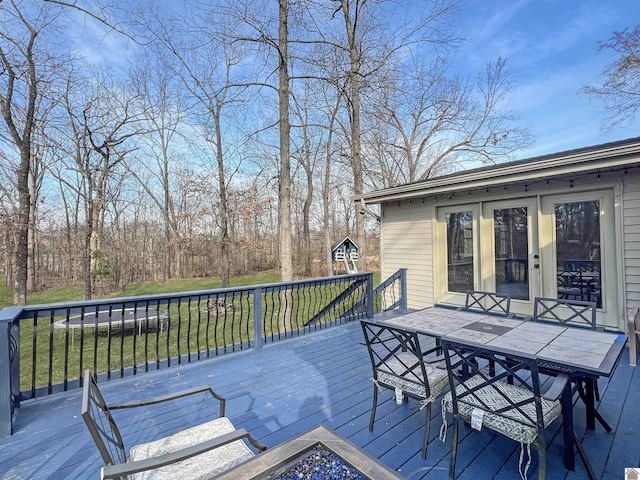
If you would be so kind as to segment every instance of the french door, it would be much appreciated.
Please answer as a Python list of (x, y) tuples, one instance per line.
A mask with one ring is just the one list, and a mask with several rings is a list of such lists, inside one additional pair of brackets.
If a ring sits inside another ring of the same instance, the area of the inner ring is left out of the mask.
[(537, 199), (533, 197), (484, 203), (480, 229), (481, 235), (480, 239), (483, 261), (481, 266), (483, 290), (512, 295), (511, 311), (515, 313), (528, 314), (532, 312), (534, 298), (540, 295), (540, 267), (538, 241), (538, 228)]
[(599, 324), (618, 328), (619, 307), (615, 223), (613, 190), (587, 192), (541, 196), (485, 202), (439, 208), (436, 235), (436, 245), (444, 245), (445, 249), (436, 253), (436, 272), (440, 272), (436, 294), (439, 302), (463, 304), (466, 290), (471, 289), (511, 294), (511, 311), (528, 316), (533, 313), (533, 301), (537, 296), (593, 301), (597, 303), (597, 319)]
[(597, 302), (597, 323), (609, 327), (621, 328), (618, 324), (618, 306), (619, 276), (617, 267), (615, 218), (614, 211), (614, 196), (611, 190), (597, 191), (547, 196), (541, 197), (540, 235), (542, 248), (541, 249), (542, 292), (544, 297), (555, 297)]

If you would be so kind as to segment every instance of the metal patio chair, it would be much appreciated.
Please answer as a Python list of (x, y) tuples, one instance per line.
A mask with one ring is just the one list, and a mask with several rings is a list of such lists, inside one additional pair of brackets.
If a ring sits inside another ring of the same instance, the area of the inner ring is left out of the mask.
[(544, 321), (558, 323), (564, 326), (579, 327), (594, 329), (602, 329), (596, 325), (596, 302), (576, 300), (552, 298), (536, 297), (534, 300), (534, 313), (530, 320), (537, 321)]
[[(455, 341), (443, 338), (441, 344), (444, 353), (451, 390), (442, 399), (443, 425), (440, 438), (445, 441), (447, 428), (446, 413), (453, 413), (452, 432), (452, 445), (449, 478), (454, 480), (458, 446), (460, 420), (464, 420), (477, 430), (485, 428), (521, 443), (521, 452), (519, 465), (520, 475), (526, 479), (531, 460), (531, 445), (538, 451), (538, 480), (544, 480), (546, 472), (546, 442), (545, 429), (562, 414), (561, 395), (569, 380), (567, 375), (559, 374), (547, 392), (542, 394), (539, 374), (535, 357), (518, 355), (512, 352), (469, 343)], [(477, 358), (491, 359), (497, 368), (494, 376), (486, 369), (478, 367)], [(591, 471), (583, 449), (573, 431), (573, 440), (587, 468)], [(528, 453), (526, 461), (524, 451)]]
[(413, 398), (420, 401), (425, 411), (425, 429), (421, 456), (426, 459), (431, 419), (431, 404), (441, 393), (448, 384), (448, 378), (441, 359), (436, 359), (440, 366), (433, 365), (425, 358), (441, 348), (434, 347), (422, 352), (417, 333), (381, 323), (362, 320), (361, 324), (373, 369), (373, 402), (369, 426), (369, 431), (373, 430), (377, 405), (379, 388), (386, 388), (396, 391), (396, 401), (403, 402), (405, 397)]
[[(180, 478), (180, 480), (213, 477), (252, 457), (256, 454), (247, 446), (246, 441), (258, 451), (267, 449), (262, 443), (253, 439), (245, 429), (236, 429), (229, 419), (225, 417), (225, 399), (207, 386), (199, 387), (158, 397), (120, 403), (106, 403), (92, 374), (88, 369), (84, 376), (83, 396), (81, 414), (106, 465), (102, 470), (102, 478), (129, 479)], [(219, 418), (184, 430), (164, 438), (132, 447), (127, 457), (122, 436), (111, 413), (114, 410), (141, 407), (177, 399), (196, 394), (208, 394), (219, 401)]]
[[(534, 301), (534, 315), (529, 319), (533, 321), (554, 323), (573, 328), (585, 328), (593, 330), (604, 331), (603, 327), (598, 326), (596, 322), (596, 302), (576, 300), (536, 297)], [(577, 392), (586, 405), (590, 405), (594, 401), (600, 401), (600, 396), (597, 377), (574, 376), (569, 369), (560, 369), (556, 366), (540, 363), (539, 368), (540, 372), (547, 375), (555, 375), (559, 371), (570, 374), (575, 387), (573, 393)], [(599, 422), (607, 432), (612, 432), (611, 428), (594, 406), (592, 414)]]
[(489, 292), (473, 290), (467, 290), (466, 294), (465, 305), (464, 307), (460, 307), (460, 310), (491, 314), (503, 316), (510, 316), (510, 310), (511, 294), (501, 294), (493, 292)]

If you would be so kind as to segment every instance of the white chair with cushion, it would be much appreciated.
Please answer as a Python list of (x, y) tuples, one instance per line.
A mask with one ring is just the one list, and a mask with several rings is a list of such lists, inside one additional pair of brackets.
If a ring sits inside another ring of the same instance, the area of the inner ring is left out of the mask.
[(369, 431), (373, 430), (377, 405), (378, 393), (378, 388), (386, 388), (396, 391), (397, 399), (401, 402), (407, 397), (419, 400), (424, 408), (426, 417), (423, 443), (421, 455), (426, 459), (431, 417), (431, 404), (441, 393), (448, 384), (448, 376), (441, 359), (433, 358), (439, 365), (430, 364), (427, 357), (441, 349), (437, 346), (425, 351), (421, 350), (419, 339), (416, 333), (381, 323), (366, 321), (360, 321), (373, 368), (373, 403), (370, 420)]
[(634, 306), (628, 317), (628, 331), (629, 347), (630, 365), (636, 366), (637, 360), (637, 354), (640, 349), (640, 308)]
[[(266, 446), (252, 438), (246, 430), (235, 428), (229, 419), (225, 417), (225, 399), (207, 386), (199, 387), (159, 397), (121, 403), (106, 403), (91, 372), (87, 370), (84, 376), (82, 407), (82, 416), (106, 465), (102, 470), (102, 478), (155, 479), (179, 478), (182, 480), (214, 477), (256, 455), (246, 442), (259, 451), (265, 450)], [(123, 439), (111, 413), (114, 410), (141, 407), (200, 394), (209, 394), (220, 402), (220, 416), (216, 419), (178, 432), (170, 436), (132, 447), (127, 458)]]

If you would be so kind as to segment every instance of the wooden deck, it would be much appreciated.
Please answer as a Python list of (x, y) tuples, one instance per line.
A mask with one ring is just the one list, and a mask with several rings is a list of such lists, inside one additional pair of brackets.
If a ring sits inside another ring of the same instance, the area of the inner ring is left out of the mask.
[[(444, 444), (437, 437), (442, 418), (439, 404), (434, 406), (431, 436), (427, 460), (419, 458), (424, 420), (416, 400), (397, 407), (392, 392), (383, 392), (373, 433), (367, 429), (372, 398), (371, 368), (359, 324), (355, 323), (266, 346), (261, 350), (244, 352), (101, 384), (106, 400), (116, 401), (156, 395), (207, 383), (227, 398), (227, 414), (238, 428), (244, 427), (268, 446), (273, 446), (322, 422), (412, 480), (448, 478), (450, 435)], [(0, 441), (0, 479), (34, 479), (99, 478), (100, 457), (80, 416), (81, 391), (77, 390), (23, 403), (15, 423), (15, 435)], [(602, 399), (599, 409), (616, 433), (608, 434), (598, 425), (595, 431), (585, 432), (583, 407), (578, 403), (575, 414), (576, 428), (598, 477), (614, 480), (624, 479), (624, 468), (640, 466), (640, 373), (629, 365), (627, 350), (610, 382), (600, 381)], [(214, 402), (204, 396), (185, 403), (148, 407), (134, 411), (119, 411), (114, 413), (128, 445), (162, 436), (201, 422), (218, 414)], [(485, 431), (479, 433), (463, 427), (457, 467), (458, 479), (518, 479), (519, 444)], [(586, 471), (578, 458), (575, 472), (566, 472), (562, 460), (562, 438), (558, 433), (561, 422), (555, 421), (548, 437), (548, 479), (586, 479)], [(537, 478), (536, 453), (528, 478)]]

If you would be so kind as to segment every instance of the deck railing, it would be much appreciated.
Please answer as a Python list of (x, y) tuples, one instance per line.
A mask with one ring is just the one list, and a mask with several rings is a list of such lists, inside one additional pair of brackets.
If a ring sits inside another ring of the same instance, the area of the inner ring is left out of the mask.
[[(0, 439), (11, 434), (11, 418), (21, 401), (80, 387), (83, 369), (88, 368), (108, 380), (195, 361), (217, 355), (253, 348), (261, 348), (264, 344), (363, 318), (371, 318), (374, 313), (373, 275), (364, 273), (290, 282), (202, 291), (6, 308), (0, 312)], [(381, 305), (384, 297), (393, 298), (404, 289), (397, 283), (404, 280), (404, 273), (398, 273), (377, 288), (376, 303)], [(386, 309), (399, 308), (402, 302), (384, 300)]]
[(407, 309), (406, 276), (406, 269), (402, 268), (375, 288), (373, 292), (374, 302), (374, 313), (377, 314), (398, 309)]

